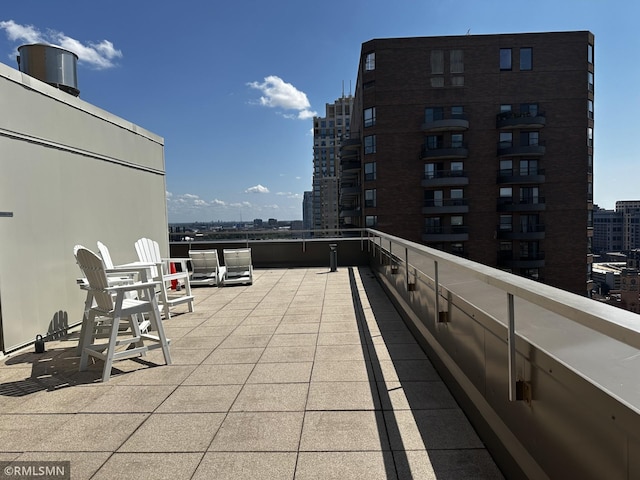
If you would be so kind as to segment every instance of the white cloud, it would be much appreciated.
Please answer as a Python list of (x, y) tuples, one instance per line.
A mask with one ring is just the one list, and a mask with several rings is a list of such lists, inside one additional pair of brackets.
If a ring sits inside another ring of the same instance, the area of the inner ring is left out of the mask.
[(79, 61), (87, 64), (96, 69), (104, 69), (114, 67), (115, 65), (114, 61), (123, 56), (121, 51), (116, 49), (111, 41), (105, 40), (96, 43), (92, 42), (83, 43), (58, 31), (52, 30), (48, 30), (45, 34), (32, 25), (22, 25), (15, 23), (12, 19), (7, 21), (0, 21), (0, 29), (4, 30), (10, 41), (18, 41), (29, 44), (34, 43), (42, 43), (59, 46), (72, 52), (78, 55)]
[(250, 187), (245, 190), (245, 193), (269, 193), (269, 189), (259, 184), (258, 185)]
[(189, 199), (198, 199), (199, 197), (198, 195), (190, 194), (184, 194), (183, 197)]
[(298, 193), (288, 192), (277, 192), (276, 195), (280, 196), (284, 196), (290, 199), (302, 199), (303, 197), (304, 196)]
[(255, 82), (249, 82), (247, 85), (262, 92), (262, 95), (259, 100), (260, 105), (273, 108), (280, 108), (286, 110), (295, 110), (298, 114), (282, 114), (286, 118), (296, 118), (304, 120), (311, 118), (318, 114), (314, 111), (310, 111), (310, 104), (305, 93), (299, 90), (289, 83), (287, 83), (277, 76), (273, 75), (264, 78), (263, 83)]

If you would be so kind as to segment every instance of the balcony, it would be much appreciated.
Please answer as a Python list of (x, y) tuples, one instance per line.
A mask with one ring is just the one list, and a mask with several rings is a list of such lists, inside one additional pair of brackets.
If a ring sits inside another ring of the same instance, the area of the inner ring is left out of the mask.
[(535, 157), (544, 155), (546, 151), (546, 148), (543, 141), (535, 145), (514, 145), (513, 142), (508, 142), (504, 141), (498, 143), (497, 155), (502, 157), (507, 156), (531, 156)]
[(545, 256), (543, 252), (539, 252), (534, 254), (518, 255), (510, 251), (499, 251), (498, 253), (497, 262), (499, 267), (516, 269), (525, 268), (541, 268), (545, 266)]
[(502, 212), (517, 211), (528, 212), (543, 211), (546, 209), (545, 198), (539, 196), (537, 197), (529, 197), (518, 200), (511, 197), (500, 197), (497, 201), (497, 211)]
[(422, 235), (422, 240), (425, 242), (435, 243), (440, 242), (460, 242), (469, 240), (468, 226), (441, 226), (439, 227), (427, 227)]
[(342, 139), (340, 146), (341, 154), (346, 151), (351, 150), (351, 151), (356, 150), (360, 147), (361, 143), (358, 132), (351, 132), (350, 136), (345, 135)]
[(451, 214), (468, 213), (469, 209), (468, 203), (469, 205), (468, 199), (464, 198), (456, 198), (452, 199), (428, 199), (424, 201), (424, 205), (422, 209), (422, 214), (435, 214), (439, 213), (444, 214)]
[(340, 218), (359, 216), (360, 216), (361, 212), (361, 208), (359, 207), (345, 205), (340, 209), (340, 213), (339, 214)]
[(520, 129), (543, 128), (546, 124), (546, 117), (544, 112), (538, 112), (536, 116), (529, 113), (502, 112), (497, 115), (496, 122), (497, 129)]
[(422, 146), (421, 157), (423, 159), (431, 159), (435, 158), (442, 159), (457, 159), (468, 158), (469, 152), (466, 143), (454, 143), (447, 146), (430, 146), (424, 145)]
[(518, 225), (516, 231), (509, 225), (498, 225), (496, 228), (498, 239), (509, 240), (525, 240), (529, 241), (536, 240), (541, 240), (545, 238), (545, 226), (541, 224), (539, 225)]
[(342, 158), (340, 163), (341, 163), (342, 172), (356, 172), (360, 170), (361, 168), (361, 164), (359, 160), (348, 160), (344, 158)]
[(429, 133), (447, 131), (464, 131), (469, 129), (469, 120), (464, 114), (443, 119), (429, 121), (422, 124), (422, 130)]
[(426, 173), (422, 181), (422, 186), (425, 187), (454, 186), (463, 186), (468, 185), (469, 179), (466, 171), (462, 170), (440, 170), (427, 175)]
[(545, 171), (542, 169), (533, 170), (525, 173), (517, 169), (503, 169), (498, 171), (497, 180), (497, 184), (540, 184), (545, 182)]

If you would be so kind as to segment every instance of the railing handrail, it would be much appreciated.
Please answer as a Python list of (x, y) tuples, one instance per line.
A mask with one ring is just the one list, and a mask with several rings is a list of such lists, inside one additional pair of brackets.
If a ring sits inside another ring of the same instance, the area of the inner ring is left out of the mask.
[[(585, 327), (592, 329), (606, 336), (636, 348), (640, 350), (640, 322), (637, 314), (608, 305), (525, 278), (518, 276), (441, 251), (373, 229), (367, 229), (368, 234), (394, 243), (414, 253), (435, 261), (440, 264), (463, 269), (472, 277), (486, 284), (502, 290), (507, 294), (520, 298), (551, 312), (555, 313)], [(612, 312), (616, 314), (612, 319)]]

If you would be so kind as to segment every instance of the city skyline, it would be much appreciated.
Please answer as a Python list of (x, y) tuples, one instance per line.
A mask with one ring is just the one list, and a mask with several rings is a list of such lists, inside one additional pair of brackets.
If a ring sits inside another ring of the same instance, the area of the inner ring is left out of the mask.
[(614, 208), (615, 201), (639, 198), (636, 185), (640, 169), (632, 142), (638, 96), (633, 87), (640, 78), (640, 67), (625, 59), (639, 45), (633, 22), (640, 7), (631, 1), (604, 2), (572, 0), (560, 3), (543, 0), (533, 9), (519, 2), (429, 2), (399, 1), (389, 8), (385, 1), (326, 2), (319, 6), (286, 0), (272, 4), (244, 1), (219, 5), (208, 2), (195, 2), (188, 8), (177, 8), (174, 3), (140, 1), (133, 4), (79, 4), (70, 10), (30, 0), (6, 5), (0, 20), (0, 61), (16, 69), (16, 48), (25, 43), (44, 42), (60, 45), (78, 53), (80, 98), (165, 138), (167, 202), (170, 222), (252, 220), (256, 218), (301, 219), (303, 192), (311, 190), (313, 162), (312, 116), (323, 115), (325, 104), (354, 91), (361, 44), (373, 38), (582, 30), (593, 31), (596, 45), (594, 202), (603, 208)]

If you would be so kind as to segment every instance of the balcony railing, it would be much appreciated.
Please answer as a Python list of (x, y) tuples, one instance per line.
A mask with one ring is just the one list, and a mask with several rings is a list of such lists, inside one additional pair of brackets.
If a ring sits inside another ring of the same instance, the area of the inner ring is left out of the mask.
[(544, 112), (538, 112), (534, 115), (528, 112), (519, 113), (513, 112), (502, 112), (497, 115), (496, 122), (497, 128), (504, 129), (533, 128), (543, 128), (546, 124), (546, 117)]
[(545, 154), (546, 150), (544, 142), (540, 141), (536, 144), (517, 145), (510, 141), (502, 141), (498, 143), (497, 152), (498, 156), (541, 156)]
[(425, 173), (422, 182), (422, 186), (426, 187), (447, 186), (453, 186), (468, 185), (469, 181), (467, 172), (463, 170), (439, 170), (431, 173)]
[(451, 115), (450, 117), (433, 120), (426, 120), (422, 125), (422, 130), (426, 132), (451, 131), (463, 131), (469, 129), (469, 121), (466, 115), (462, 114), (460, 115)]
[(541, 224), (533, 225), (519, 225), (515, 226), (502, 224), (504, 225), (497, 225), (496, 230), (498, 239), (525, 240), (539, 240), (545, 238), (545, 225)]
[(497, 211), (540, 211), (546, 209), (545, 198), (541, 196), (520, 198), (519, 200), (512, 197), (499, 197), (497, 201)]
[(502, 169), (498, 171), (497, 179), (497, 183), (521, 184), (528, 183), (545, 183), (545, 173), (544, 169), (532, 169), (528, 171), (522, 171), (518, 169)]
[(469, 153), (466, 142), (455, 142), (447, 145), (443, 144), (435, 145), (423, 145), (422, 148), (421, 159), (429, 158), (436, 158), (449, 159), (464, 158), (468, 157)]
[(424, 199), (423, 212), (424, 214), (435, 213), (467, 213), (469, 210), (469, 200), (466, 198), (452, 198), (448, 199)]

